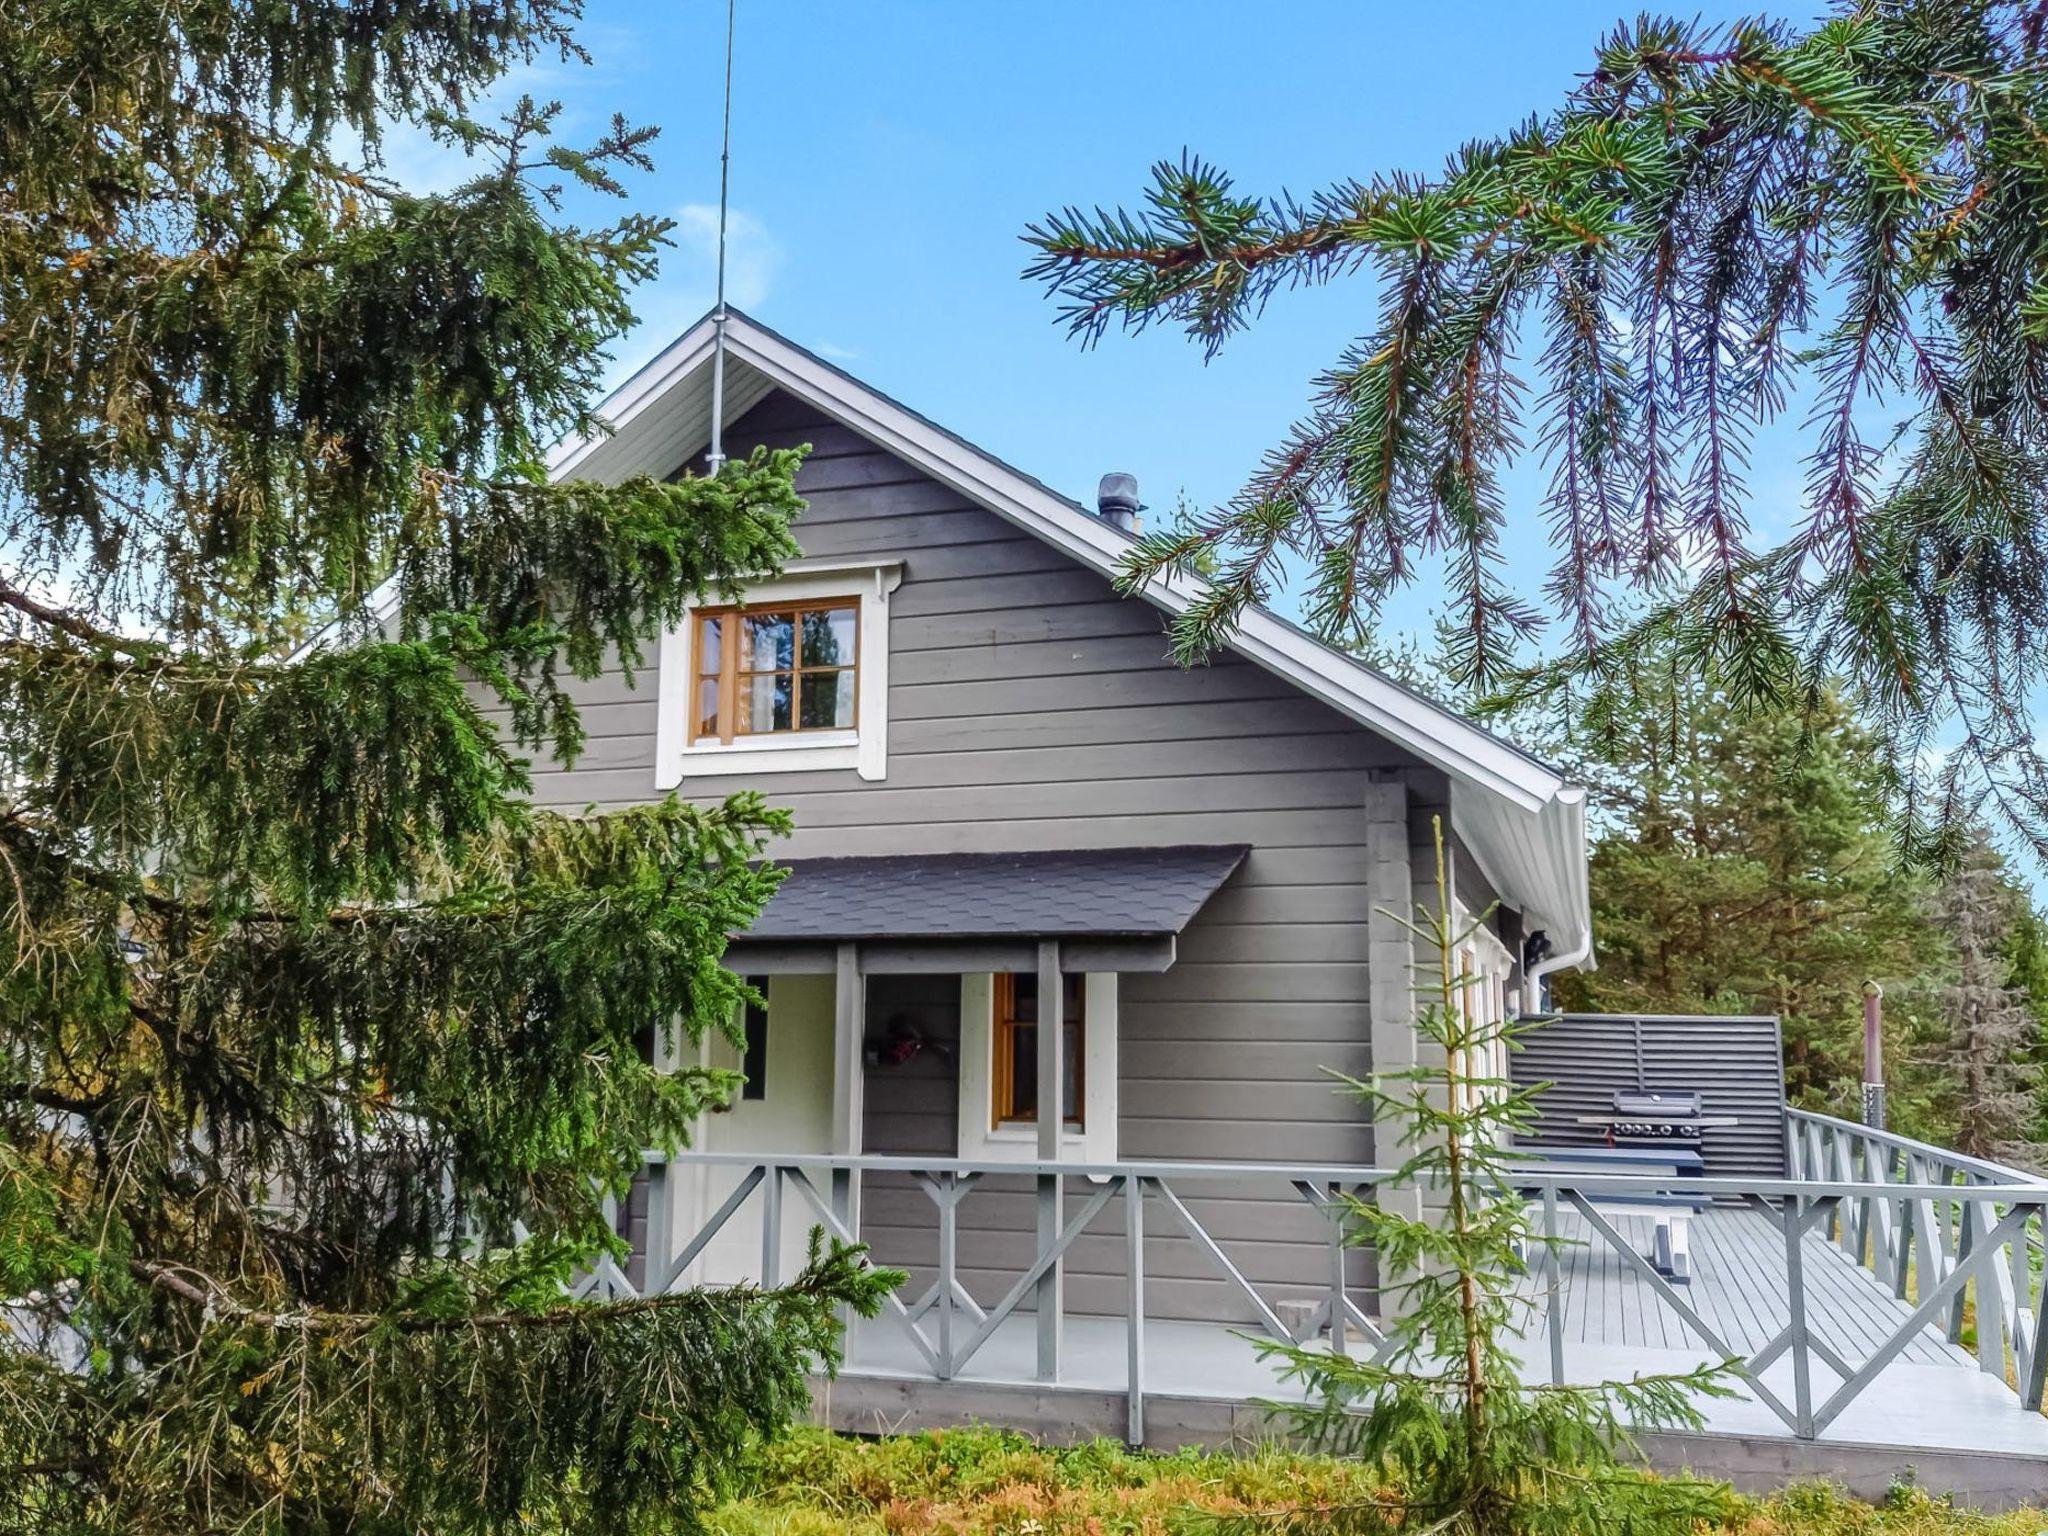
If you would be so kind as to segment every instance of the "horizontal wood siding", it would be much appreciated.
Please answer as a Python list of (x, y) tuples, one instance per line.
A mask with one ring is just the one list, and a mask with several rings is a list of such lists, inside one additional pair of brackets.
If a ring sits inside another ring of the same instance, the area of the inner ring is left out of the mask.
[(864, 1099), (863, 1146), (870, 1151), (950, 1157), (957, 1155), (957, 1059), (960, 989), (958, 977), (939, 975), (877, 975), (867, 980), (867, 1024), (870, 1037), (885, 1039), (899, 1027), (914, 1031), (926, 1042), (916, 1058), (900, 1065), (877, 1065), (867, 1069)]
[[(852, 771), (690, 781), (693, 796), (753, 787), (794, 812), (797, 833), (777, 851), (786, 857), (1246, 842), (1250, 858), (1183, 936), (1177, 965), (1163, 974), (1125, 977), (1121, 997), (1121, 1155), (1132, 1158), (1370, 1163), (1373, 1141), (1362, 1110), (1334, 1091), (1325, 1069), (1361, 1074), (1370, 1069), (1363, 802), (1370, 771), (1415, 766), (1403, 752), (1251, 663), (1229, 656), (1186, 670), (1168, 661), (1159, 612), (1116, 595), (1106, 580), (786, 396), (772, 393), (726, 434), (729, 447), (813, 445), (798, 484), (809, 505), (796, 530), (805, 557), (901, 559), (905, 578), (891, 600), (890, 750), (886, 782), (864, 783)], [(541, 765), (535, 797), (558, 809), (625, 805), (653, 798), (656, 679), (651, 668), (632, 680), (613, 670), (580, 690), (591, 747), (572, 771)], [(1329, 1273), (1322, 1221), (1282, 1187), (1197, 1200), (1196, 1208), (1252, 1279), (1310, 1296)], [(955, 1110), (951, 1069), (932, 1052), (904, 1069), (870, 1069), (865, 1129), (870, 1152), (952, 1153)], [(1025, 1261), (1033, 1220), (1028, 1193), (979, 1189), (963, 1206), (962, 1258), (985, 1301), (1000, 1293)], [(1154, 1214), (1153, 1306), (1163, 1314), (1250, 1317), (1163, 1211)], [(930, 1202), (910, 1183), (874, 1180), (863, 1213), (880, 1258), (922, 1270), (934, 1253)], [(883, 1030), (893, 1010), (915, 1016), (930, 1040), (946, 1039), (947, 991), (932, 979), (887, 978), (870, 993), (870, 1029)], [(1087, 1238), (1069, 1263), (1071, 1305), (1086, 1311), (1120, 1294), (1120, 1238)]]

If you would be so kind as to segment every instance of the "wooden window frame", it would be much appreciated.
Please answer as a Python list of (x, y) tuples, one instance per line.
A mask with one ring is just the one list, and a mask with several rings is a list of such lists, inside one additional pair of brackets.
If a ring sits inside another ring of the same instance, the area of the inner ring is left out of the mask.
[[(1036, 1029), (1039, 1021), (1021, 1021), (1016, 1018), (1015, 994), (1017, 974), (999, 971), (993, 975), (990, 1077), (991, 1085), (991, 1129), (1020, 1125), (1037, 1125), (1037, 1113), (1021, 1114), (1016, 1111), (1015, 1096), (1013, 1036), (1018, 1027)], [(1065, 1014), (1064, 995), (1069, 979), (1062, 977), (1063, 1004), (1062, 1025), (1074, 1025), (1073, 1059), (1076, 1111), (1072, 1118), (1063, 1118), (1062, 1131), (1085, 1134), (1087, 1119), (1086, 1074), (1086, 979), (1081, 979), (1074, 989), (1077, 1005), (1070, 1020)]]
[[(734, 741), (858, 733), (862, 701), (861, 632), (864, 606), (858, 592), (841, 595), (785, 601), (773, 600), (694, 609), (690, 616), (686, 743), (695, 746), (713, 742), (730, 746)], [(741, 678), (779, 675), (783, 669), (740, 669), (740, 622), (743, 618), (788, 615), (793, 626), (791, 727), (781, 730), (751, 730), (743, 735), (736, 731)], [(805, 613), (850, 610), (854, 627), (850, 661), (833, 667), (805, 667), (802, 663), (802, 619)], [(804, 675), (853, 674), (853, 719), (851, 725), (803, 726), (801, 699)], [(702, 731), (699, 691), (703, 682), (715, 677), (718, 685), (718, 731), (713, 733)], [(719, 668), (715, 673), (705, 670), (702, 653), (705, 624), (715, 620), (720, 624)]]

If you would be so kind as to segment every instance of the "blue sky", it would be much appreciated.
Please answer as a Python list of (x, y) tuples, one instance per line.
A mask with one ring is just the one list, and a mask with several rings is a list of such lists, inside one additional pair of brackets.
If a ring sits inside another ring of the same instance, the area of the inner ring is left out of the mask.
[[(1248, 191), (1309, 190), (1346, 175), (1435, 167), (1462, 142), (1555, 104), (1592, 60), (1594, 45), (1622, 13), (1616, 1), (1523, 5), (1487, 0), (1419, 6), (1319, 2), (1266, 7), (1204, 0), (953, 4), (739, 0), (733, 175), (732, 299), (771, 325), (1064, 491), (1088, 501), (1102, 471), (1133, 470), (1154, 509), (1228, 496), (1305, 403), (1309, 381), (1370, 320), (1377, 298), (1367, 277), (1284, 295), (1213, 363), (1172, 330), (1115, 338), (1086, 353), (1066, 337), (1042, 291), (1020, 279), (1023, 227), (1057, 205), (1132, 201), (1153, 161), (1192, 149), (1226, 167)], [(582, 36), (595, 64), (527, 70), (514, 85), (565, 102), (565, 136), (593, 133), (615, 111), (662, 126), (656, 173), (632, 180), (633, 206), (683, 221), (660, 282), (642, 295), (643, 326), (619, 350), (620, 373), (650, 355), (706, 307), (711, 296), (724, 0), (589, 0)], [(1766, 526), (1795, 516), (1800, 473), (1787, 431), (1760, 445), (1752, 482)], [(1535, 587), (1548, 556), (1533, 497), (1543, 478), (1533, 466), (1517, 478), (1510, 555)], [(397, 144), (391, 169), (436, 179), (430, 156)], [(1410, 628), (1426, 622), (1429, 591), (1404, 600), (1390, 616)]]

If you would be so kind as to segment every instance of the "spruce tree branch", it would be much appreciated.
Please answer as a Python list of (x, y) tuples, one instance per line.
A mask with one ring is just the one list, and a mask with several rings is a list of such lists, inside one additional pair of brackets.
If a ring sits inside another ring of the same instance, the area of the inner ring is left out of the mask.
[(1268, 239), (1214, 247), (1198, 240), (1158, 246), (1097, 244), (1084, 241), (1058, 245), (1042, 243), (1049, 262), (1071, 266), (1131, 263), (1170, 273), (1197, 266), (1232, 266), (1248, 271), (1276, 262), (1329, 253), (1354, 240), (1356, 232), (1339, 223), (1316, 222)]
[(163, 656), (164, 648), (160, 644), (130, 639), (96, 626), (79, 616), (33, 597), (13, 587), (0, 584), (0, 603), (49, 628), (57, 630), (88, 645), (119, 652), (137, 659), (153, 659)]
[(218, 133), (225, 130), (239, 136), (246, 147), (263, 152), (299, 173), (310, 174), (347, 188), (351, 192), (388, 200), (395, 198), (400, 190), (367, 172), (347, 166), (304, 143), (281, 138), (257, 123), (250, 115), (219, 104), (204, 104), (188, 96), (174, 97), (170, 104), (183, 115), (188, 125)]
[(0, 1099), (28, 1103), (40, 1108), (91, 1118), (111, 1101), (113, 1094), (106, 1092), (87, 1096), (73, 1095), (24, 1081), (0, 1085)]
[(377, 1331), (450, 1335), (483, 1330), (579, 1327), (663, 1312), (701, 1308), (707, 1300), (741, 1305), (790, 1299), (833, 1298), (839, 1293), (829, 1270), (813, 1266), (786, 1285), (771, 1289), (748, 1286), (708, 1288), (614, 1302), (562, 1305), (531, 1312), (488, 1312), (446, 1317), (416, 1314), (343, 1312), (314, 1308), (279, 1311), (243, 1304), (219, 1281), (187, 1266), (133, 1259), (129, 1271), (144, 1284), (207, 1310), (212, 1315), (267, 1331), (335, 1335), (362, 1335)]

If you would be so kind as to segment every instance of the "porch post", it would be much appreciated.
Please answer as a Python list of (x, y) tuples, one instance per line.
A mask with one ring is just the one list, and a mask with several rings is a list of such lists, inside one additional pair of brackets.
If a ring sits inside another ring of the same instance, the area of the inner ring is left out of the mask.
[[(1044, 1164), (1060, 1160), (1063, 1135), (1064, 1030), (1063, 1025), (1063, 981), (1057, 940), (1040, 941), (1037, 959), (1037, 1159)], [(1063, 1342), (1063, 1259), (1049, 1265), (1035, 1286), (1038, 1379), (1054, 1382), (1059, 1377)], [(1062, 1178), (1057, 1174), (1040, 1174), (1037, 1180), (1037, 1253), (1048, 1252), (1059, 1237), (1062, 1224)]]
[[(1365, 823), (1370, 1062), (1373, 1072), (1392, 1074), (1417, 1067), (1419, 1058), (1414, 992), (1416, 941), (1405, 926), (1417, 903), (1411, 847), (1409, 789), (1399, 770), (1375, 770), (1365, 788)], [(1373, 1144), (1375, 1164), (1392, 1169), (1403, 1161), (1400, 1119), (1384, 1106), (1374, 1109)], [(1381, 1185), (1370, 1195), (1376, 1204), (1415, 1220), (1421, 1218), (1424, 1203), (1418, 1187)], [(1403, 1293), (1390, 1287), (1409, 1277), (1386, 1271), (1378, 1276), (1382, 1311), (1397, 1312), (1403, 1305)]]
[[(831, 1150), (835, 1157), (859, 1156), (863, 1150), (864, 1087), (865, 983), (857, 944), (843, 943), (837, 947), (835, 975), (833, 1110)], [(833, 1212), (856, 1239), (860, 1234), (860, 1179), (852, 1169), (834, 1168), (830, 1176)]]

